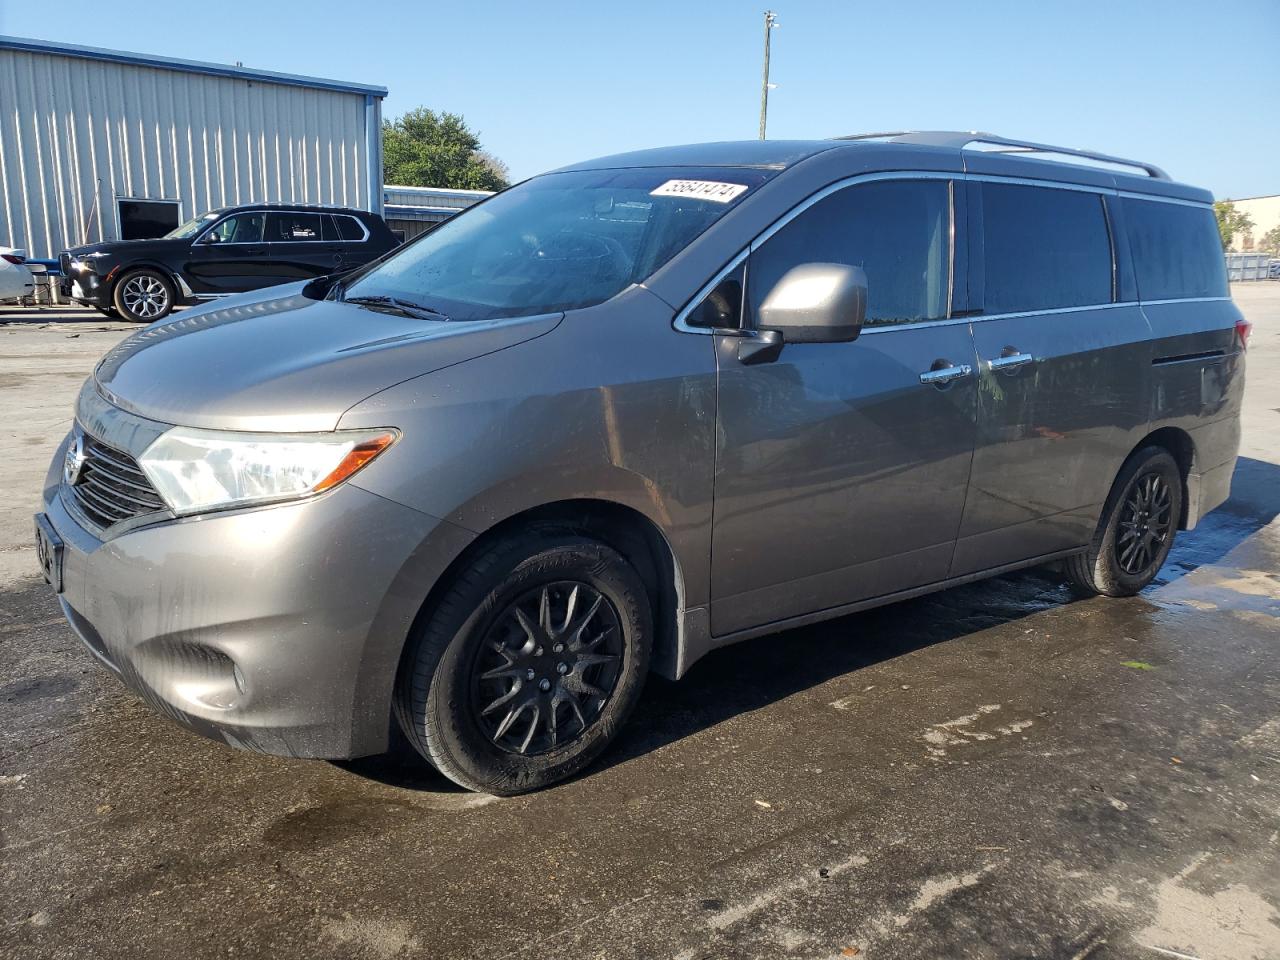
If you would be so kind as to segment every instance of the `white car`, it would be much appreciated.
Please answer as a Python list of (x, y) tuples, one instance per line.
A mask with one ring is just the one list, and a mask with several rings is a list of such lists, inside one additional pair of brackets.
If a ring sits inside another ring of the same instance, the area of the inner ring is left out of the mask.
[(0, 246), (0, 301), (30, 296), (34, 290), (33, 275), (25, 265), (25, 251)]

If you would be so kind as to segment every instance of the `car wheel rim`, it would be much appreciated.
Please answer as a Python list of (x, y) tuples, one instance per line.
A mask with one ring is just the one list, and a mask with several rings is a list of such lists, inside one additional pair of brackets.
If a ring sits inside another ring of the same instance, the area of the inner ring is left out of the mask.
[(1172, 495), (1170, 487), (1162, 473), (1151, 472), (1138, 476), (1131, 486), (1122, 506), (1115, 546), (1117, 563), (1126, 574), (1135, 575), (1142, 573), (1159, 560), (1172, 530)]
[(169, 297), (166, 287), (158, 278), (148, 275), (141, 275), (130, 278), (125, 282), (121, 295), (125, 307), (134, 315), (144, 318), (152, 318), (160, 316), (167, 310)]
[(587, 583), (561, 580), (524, 593), (497, 616), (474, 658), (471, 677), (472, 717), (490, 742), (505, 752), (528, 756), (544, 753), (576, 741), (597, 721), (617, 686), (622, 664), (623, 640), (619, 614), (610, 600)]

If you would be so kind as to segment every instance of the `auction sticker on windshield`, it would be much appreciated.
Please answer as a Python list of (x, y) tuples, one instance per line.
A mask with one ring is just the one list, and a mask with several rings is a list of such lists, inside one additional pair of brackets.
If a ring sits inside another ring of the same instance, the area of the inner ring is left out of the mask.
[(650, 196), (667, 196), (684, 197), (721, 203), (729, 203), (748, 189), (747, 185), (724, 182), (673, 179), (667, 181), (650, 192)]

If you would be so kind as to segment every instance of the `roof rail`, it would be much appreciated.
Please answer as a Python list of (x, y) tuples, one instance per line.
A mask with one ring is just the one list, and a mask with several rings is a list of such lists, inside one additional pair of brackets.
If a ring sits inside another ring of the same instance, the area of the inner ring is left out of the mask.
[(1163, 169), (1153, 164), (1085, 150), (1011, 139), (988, 133), (977, 131), (895, 131), (889, 132), (848, 135), (834, 138), (840, 140), (882, 140), (895, 143), (913, 144), (962, 149), (973, 143), (1001, 146), (1008, 149), (992, 151), (1003, 153), (1047, 153), (1079, 157), (1095, 161), (1140, 169), (1152, 178), (1164, 180), (1172, 179)]

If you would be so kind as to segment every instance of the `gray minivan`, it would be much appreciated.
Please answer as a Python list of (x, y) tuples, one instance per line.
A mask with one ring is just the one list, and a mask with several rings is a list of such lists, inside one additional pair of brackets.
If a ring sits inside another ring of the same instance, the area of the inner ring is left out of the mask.
[(235, 746), (291, 756), (347, 758), (387, 751), (395, 725), (442, 774), (471, 789), (512, 795), (577, 773), (606, 747), (635, 704), (649, 670), (676, 679), (712, 648), (1026, 566), (1054, 562), (1081, 591), (1124, 597), (1149, 584), (1175, 536), (1226, 499), (1237, 452), (1247, 326), (1230, 299), (1210, 195), (1147, 164), (979, 134), (909, 133), (817, 141), (721, 143), (644, 151), (580, 164), (517, 184), (358, 272), (238, 296), (147, 327), (108, 352), (81, 391), (73, 429), (52, 463), (36, 523), (39, 558), (71, 624), (97, 659), (171, 719)]

